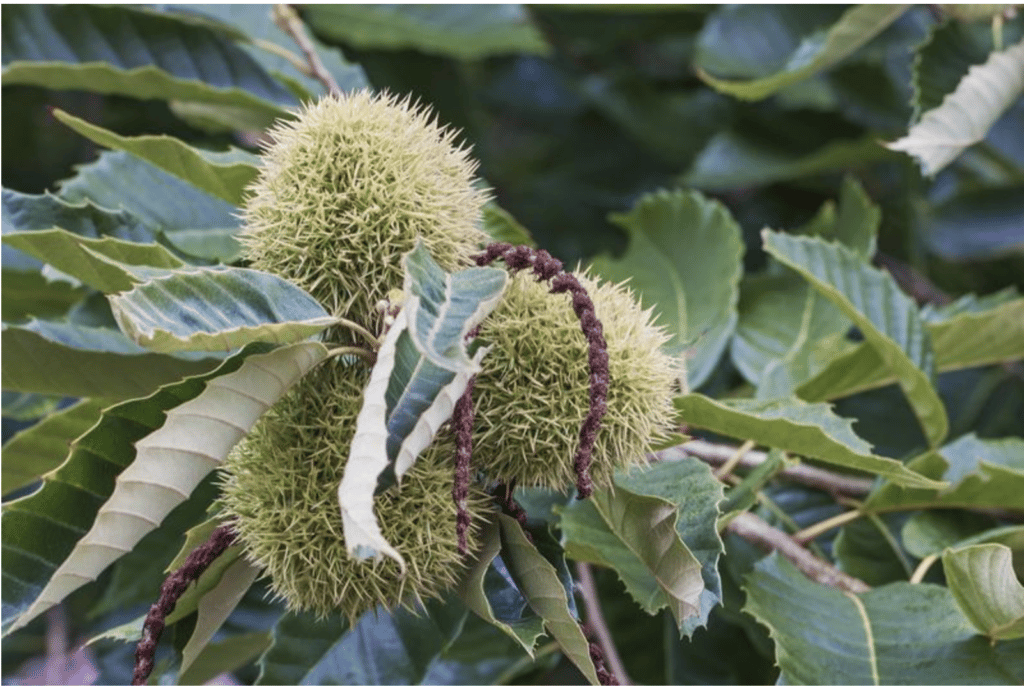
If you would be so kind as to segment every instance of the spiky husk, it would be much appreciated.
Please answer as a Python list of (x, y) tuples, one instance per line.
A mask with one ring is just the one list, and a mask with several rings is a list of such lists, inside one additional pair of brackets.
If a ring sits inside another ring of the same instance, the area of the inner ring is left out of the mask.
[[(516, 480), (519, 485), (563, 489), (576, 481), (573, 457), (579, 442), (579, 429), (589, 409), (589, 378), (587, 344), (567, 294), (550, 295), (548, 287), (523, 271), (511, 281), (499, 306), (481, 326), (480, 339), (493, 345), (477, 378), (474, 393), (475, 419), (473, 465), (493, 479)], [(590, 471), (596, 486), (609, 485), (617, 468), (644, 462), (652, 439), (670, 429), (673, 423), (672, 390), (680, 366), (660, 349), (669, 337), (653, 323), (651, 310), (643, 311), (625, 286), (597, 282), (586, 275), (577, 275), (591, 296), (608, 345), (610, 379), (606, 412), (595, 444)]]
[(245, 229), (240, 238), (252, 267), (279, 275), (307, 290), (330, 311), (379, 332), (381, 317), (375, 306), (390, 290), (403, 287), (402, 258), (420, 238), (443, 270), (452, 271), (472, 264), (469, 258), (485, 238), (477, 228), (482, 206), (489, 196), (472, 185), (476, 164), (466, 150), (455, 146), (456, 131), (438, 126), (427, 109), (390, 95), (359, 91), (337, 96), (329, 96), (301, 111), (296, 119), (278, 124), (270, 133), (274, 142), (263, 153), (263, 167), (251, 188), (243, 213)]
[[(457, 552), (456, 511), (452, 498), (454, 440), (448, 435), (428, 448), (397, 486), (377, 496), (375, 510), (385, 538), (404, 556), (408, 571), (401, 577), (397, 564), (389, 558), (378, 563), (356, 560), (347, 554), (336, 493), (343, 474), (369, 370), (364, 366), (329, 361), (308, 375), (262, 419), (242, 444), (235, 448), (222, 467), (221, 515), (232, 519), (247, 558), (268, 573), (271, 589), (293, 610), (312, 611), (320, 615), (339, 612), (352, 619), (380, 603), (390, 607), (440, 595), (455, 583), (465, 561)], [(479, 511), (486, 497), (479, 490), (471, 490), (468, 504), (471, 511)]]

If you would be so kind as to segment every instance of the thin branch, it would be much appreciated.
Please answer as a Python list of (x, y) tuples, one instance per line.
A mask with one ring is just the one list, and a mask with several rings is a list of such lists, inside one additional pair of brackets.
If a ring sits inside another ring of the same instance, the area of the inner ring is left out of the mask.
[(293, 39), (306, 57), (311, 74), (323, 84), (332, 95), (341, 95), (341, 90), (337, 83), (321, 61), (315, 47), (310, 40), (306, 32), (305, 26), (296, 11), (290, 6), (286, 4), (276, 4), (273, 9), (273, 19), (276, 25)]
[(809, 526), (793, 534), (793, 539), (802, 544), (806, 544), (828, 531), (835, 528), (857, 519), (865, 514), (859, 510), (845, 511)]
[(579, 581), (579, 588), (586, 611), (587, 623), (588, 628), (593, 632), (608, 664), (610, 671), (619, 685), (628, 685), (632, 684), (615, 646), (609, 629), (602, 612), (592, 571), (588, 563), (578, 562), (575, 565)]
[(939, 558), (939, 554), (933, 553), (922, 559), (917, 567), (914, 571), (909, 580), (910, 584), (916, 584), (921, 582), (930, 568)]
[(808, 578), (824, 585), (845, 591), (857, 593), (867, 591), (871, 588), (862, 581), (844, 573), (827, 562), (816, 557), (790, 536), (772, 526), (752, 513), (745, 512), (737, 515), (727, 527), (729, 531), (766, 550), (774, 550), (789, 560)]
[[(870, 493), (874, 484), (874, 480), (844, 475), (804, 464), (784, 468), (779, 474), (781, 477), (836, 494), (843, 494), (851, 496), (864, 496)], [(681, 445), (660, 451), (657, 455), (660, 460), (678, 460), (690, 454), (713, 466), (722, 466), (735, 455), (737, 448), (698, 440), (693, 440)], [(766, 453), (758, 451), (749, 451), (741, 456), (737, 467), (745, 469), (753, 469), (766, 461), (768, 457)]]
[(744, 455), (748, 453), (756, 445), (751, 439), (743, 443), (730, 458), (720, 467), (714, 473), (716, 478), (722, 479), (731, 474), (731, 473), (741, 461)]

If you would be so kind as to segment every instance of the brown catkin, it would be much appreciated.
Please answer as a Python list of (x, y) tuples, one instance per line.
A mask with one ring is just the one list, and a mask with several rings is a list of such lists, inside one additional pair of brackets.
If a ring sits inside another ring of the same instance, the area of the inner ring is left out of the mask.
[(513, 273), (530, 268), (539, 281), (551, 281), (551, 294), (570, 292), (574, 311), (579, 319), (581, 328), (588, 343), (588, 363), (590, 374), (590, 404), (588, 413), (580, 429), (578, 446), (574, 459), (574, 467), (577, 477), (577, 489), (580, 498), (587, 498), (594, 490), (589, 471), (594, 446), (606, 408), (609, 380), (609, 364), (607, 348), (602, 326), (596, 315), (593, 302), (585, 289), (574, 274), (563, 272), (563, 264), (546, 251), (499, 242), (488, 244), (485, 252), (474, 257), (477, 265), (484, 266), (500, 258)]
[(133, 675), (133, 685), (144, 685), (153, 669), (156, 647), (165, 628), (165, 620), (169, 614), (173, 612), (177, 602), (192, 582), (197, 581), (215, 559), (234, 543), (236, 535), (229, 523), (216, 528), (207, 541), (189, 554), (182, 566), (166, 578), (161, 588), (159, 599), (151, 608), (144, 621), (142, 636), (136, 650), (136, 659)]

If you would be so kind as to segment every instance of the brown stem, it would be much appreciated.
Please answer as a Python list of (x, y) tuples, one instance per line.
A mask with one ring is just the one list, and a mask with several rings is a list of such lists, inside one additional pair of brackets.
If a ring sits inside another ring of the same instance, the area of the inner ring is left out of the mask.
[[(870, 493), (874, 484), (873, 480), (840, 474), (805, 464), (800, 464), (795, 466), (785, 468), (779, 473), (781, 477), (836, 494), (861, 497)], [(693, 456), (713, 466), (721, 466), (735, 456), (737, 448), (698, 440), (693, 440), (681, 445), (660, 451), (657, 455), (659, 459), (665, 461), (678, 460), (688, 455)], [(767, 454), (759, 451), (749, 451), (741, 456), (737, 466), (744, 469), (752, 469), (767, 461)]]
[(728, 530), (765, 550), (776, 551), (789, 560), (808, 578), (821, 584), (845, 591), (857, 593), (867, 591), (871, 588), (862, 581), (844, 573), (827, 562), (816, 557), (790, 536), (772, 526), (754, 514), (746, 512), (737, 515), (727, 526)]
[[(597, 645), (602, 652), (601, 663), (606, 660), (610, 668), (610, 676), (615, 682), (606, 682), (602, 679), (601, 684), (611, 684), (628, 685), (632, 684), (614, 644), (609, 628), (604, 618), (597, 592), (596, 584), (589, 564), (578, 561), (575, 565), (579, 583), (579, 588), (586, 611), (586, 627), (597, 638)], [(597, 659), (595, 665), (601, 678), (602, 667), (597, 666)]]
[(208, 540), (189, 554), (182, 566), (166, 578), (162, 586), (159, 599), (151, 608), (145, 619), (142, 632), (142, 637), (136, 649), (136, 659), (132, 685), (145, 685), (153, 668), (156, 648), (165, 626), (165, 619), (174, 610), (176, 603), (192, 582), (196, 581), (217, 557), (227, 549), (235, 540), (236, 534), (229, 523), (215, 529)]
[(488, 244), (485, 253), (475, 256), (476, 263), (481, 266), (489, 264), (500, 257), (514, 273), (529, 267), (539, 281), (551, 281), (551, 293), (571, 293), (574, 312), (580, 320), (581, 329), (588, 343), (588, 363), (590, 375), (589, 409), (580, 430), (579, 444), (574, 460), (579, 498), (586, 498), (593, 492), (593, 485), (589, 472), (595, 441), (607, 408), (606, 402), (609, 382), (609, 365), (607, 347), (603, 334), (603, 328), (596, 316), (593, 302), (586, 290), (573, 274), (564, 272), (562, 263), (546, 251), (500, 242)]
[(325, 86), (330, 94), (335, 95), (341, 94), (341, 90), (337, 83), (321, 61), (315, 47), (310, 40), (303, 23), (297, 12), (290, 6), (286, 4), (276, 4), (273, 9), (273, 19), (276, 25), (291, 37), (302, 51), (307, 61), (311, 75)]

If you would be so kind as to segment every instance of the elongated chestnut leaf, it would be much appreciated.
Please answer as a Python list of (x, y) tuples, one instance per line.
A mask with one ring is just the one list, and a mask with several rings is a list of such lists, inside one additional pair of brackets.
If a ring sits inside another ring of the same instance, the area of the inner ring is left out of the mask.
[(90, 327), (69, 322), (32, 320), (22, 325), (3, 325), (1, 335), (5, 361), (0, 375), (4, 390), (121, 400), (141, 397), (152, 393), (161, 385), (172, 383), (187, 376), (207, 373), (219, 364), (216, 359), (191, 356), (187, 359), (146, 351), (129, 340), (121, 332), (110, 328)]
[(243, 201), (245, 188), (256, 178), (258, 157), (238, 149), (221, 152), (216, 152), (198, 149), (170, 136), (145, 136), (125, 137), (56, 109), (53, 114), (60, 121), (91, 141), (112, 149), (125, 151), (148, 162), (212, 195), (238, 206)]
[(874, 455), (870, 445), (852, 431), (852, 421), (835, 415), (827, 404), (807, 404), (795, 399), (770, 401), (742, 400), (717, 400), (693, 393), (675, 398), (675, 405), (685, 423), (728, 436), (752, 440), (757, 443), (849, 468), (867, 471), (890, 479), (896, 484), (927, 489), (939, 489), (946, 485), (909, 469), (898, 461)]
[(559, 644), (566, 655), (592, 684), (599, 684), (597, 673), (589, 652), (589, 644), (570, 608), (568, 597), (555, 568), (528, 539), (517, 521), (503, 514), (498, 515), (503, 556), (517, 587), (521, 590), (531, 609), (544, 620), (544, 626)]
[(930, 446), (938, 446), (948, 433), (949, 423), (944, 406), (934, 385), (935, 363), (931, 339), (914, 301), (901, 291), (891, 276), (862, 262), (858, 256), (841, 244), (829, 243), (816, 238), (800, 237), (764, 230), (762, 234), (766, 250), (782, 263), (794, 269), (856, 324), (868, 342), (896, 377), (920, 423), (923, 432)]
[(491, 521), (479, 536), (482, 546), (468, 572), (459, 583), (458, 594), (463, 602), (482, 619), (496, 627), (511, 638), (532, 657), (538, 639), (545, 634), (543, 619), (529, 608), (526, 600), (512, 582), (503, 559), (499, 558), (501, 547), (499, 523)]
[[(68, 461), (51, 475), (40, 492), (4, 506), (5, 577), (4, 582), (5, 621), (15, 630), (65, 599), (72, 592), (93, 579), (159, 525), (171, 510), (186, 500), (203, 478), (213, 470), (267, 409), (303, 375), (327, 356), (327, 349), (319, 343), (306, 342), (257, 353), (264, 345), (255, 345), (230, 358), (216, 373), (160, 390), (150, 399), (131, 401), (106, 410), (102, 422), (78, 441)], [(105, 462), (117, 467), (116, 483)], [(11, 569), (8, 565), (12, 551), (17, 556)], [(47, 580), (41, 589), (38, 580)]]
[(285, 108), (299, 104), (296, 98), (285, 86), (274, 79), (224, 33), (173, 15), (123, 6), (49, 5), (20, 5), (4, 11), (3, 84), (39, 85), (51, 89), (74, 89), (146, 99), (181, 100), (244, 108), (266, 125), (286, 113)]
[(254, 341), (289, 343), (301, 340), (319, 332), (336, 321), (306, 292), (280, 277), (255, 270), (229, 267), (189, 268), (155, 271), (130, 291), (109, 297), (114, 316), (122, 330), (133, 340), (150, 350), (168, 352), (191, 350), (228, 351)]
[(93, 238), (72, 233), (61, 228), (14, 232), (3, 235), (3, 242), (50, 265), (89, 286), (105, 293), (112, 293), (129, 290), (141, 280), (128, 267), (135, 266), (170, 269), (182, 267), (186, 264), (161, 245), (156, 243), (136, 243), (108, 236)]

